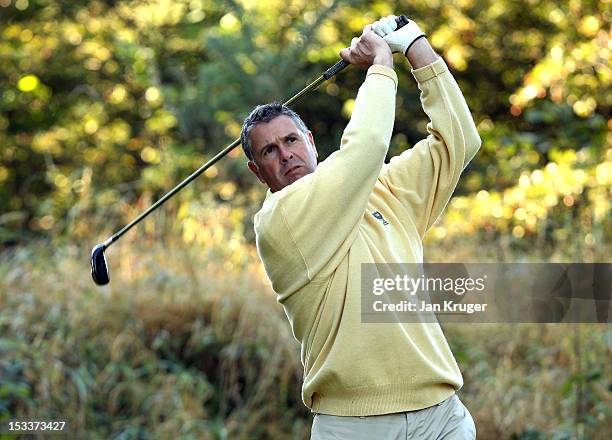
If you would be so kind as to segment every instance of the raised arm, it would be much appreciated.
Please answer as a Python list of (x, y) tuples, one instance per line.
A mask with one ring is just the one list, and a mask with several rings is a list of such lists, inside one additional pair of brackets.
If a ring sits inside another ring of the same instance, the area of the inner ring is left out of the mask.
[(364, 213), (369, 196), (380, 173), (389, 144), (394, 122), (397, 78), (392, 68), (391, 53), (386, 43), (366, 27), (362, 36), (340, 54), (343, 58), (361, 68), (368, 69), (366, 78), (357, 95), (353, 115), (342, 136), (340, 149), (319, 165), (315, 171), (269, 197), (255, 220), (258, 250), (277, 293), (290, 293), (318, 276), (323, 267), (330, 267), (330, 259), (342, 254), (356, 236), (358, 224)]
[[(424, 34), (412, 42), (406, 53), (407, 58), (413, 68), (412, 72), (421, 91), (421, 104), (430, 121), (427, 126), (428, 137), (400, 155), (391, 159), (390, 163), (383, 168), (381, 179), (394, 195), (403, 202), (411, 216), (421, 238), (443, 211), (457, 184), (461, 173), (479, 149), (481, 141), (465, 100), (457, 84), (444, 62), (431, 47)], [(384, 39), (394, 38), (401, 41), (401, 38), (391, 34)], [(395, 33), (406, 32), (403, 28)]]

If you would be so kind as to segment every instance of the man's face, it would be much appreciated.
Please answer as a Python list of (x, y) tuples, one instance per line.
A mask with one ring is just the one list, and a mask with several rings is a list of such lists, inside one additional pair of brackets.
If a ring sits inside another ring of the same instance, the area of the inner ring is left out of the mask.
[(252, 130), (250, 134), (251, 147), (254, 160), (248, 162), (249, 168), (259, 179), (263, 183), (267, 184), (273, 193), (289, 185), (308, 174), (314, 171), (317, 165), (317, 153), (311, 131), (304, 135), (289, 116), (281, 115), (266, 123), (259, 123)]

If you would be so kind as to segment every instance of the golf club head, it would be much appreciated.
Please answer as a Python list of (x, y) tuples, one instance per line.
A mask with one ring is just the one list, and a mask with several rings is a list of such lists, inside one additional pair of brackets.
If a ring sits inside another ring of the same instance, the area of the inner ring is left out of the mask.
[(91, 259), (91, 271), (92, 277), (94, 281), (97, 285), (104, 285), (108, 284), (110, 280), (106, 259), (104, 254), (105, 246), (102, 244), (100, 244), (95, 246), (92, 250)]

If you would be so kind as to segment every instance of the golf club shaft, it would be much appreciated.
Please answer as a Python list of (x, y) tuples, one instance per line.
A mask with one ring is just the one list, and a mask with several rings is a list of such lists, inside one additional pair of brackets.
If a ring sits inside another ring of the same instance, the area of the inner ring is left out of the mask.
[[(104, 250), (161, 205), (205, 171), (211, 166), (240, 144), (240, 139), (237, 139), (230, 144), (218, 153), (210, 160), (199, 168), (143, 212), (135, 219), (110, 237), (102, 244), (102, 250)], [(348, 66), (348, 62), (341, 60), (325, 71), (325, 72), (319, 77), (295, 95), (285, 102), (285, 105), (290, 105)], [(409, 19), (404, 15), (396, 17), (397, 30), (409, 23)]]
[[(111, 244), (117, 240), (132, 228), (183, 188), (204, 172), (219, 160), (241, 143), (239, 137), (218, 153), (211, 159), (195, 171), (172, 189), (131, 222), (110, 237), (103, 243), (104, 249), (108, 248)], [(349, 64), (344, 61), (340, 61), (315, 80), (295, 95), (285, 102), (285, 105), (289, 105), (296, 101), (314, 89), (337, 73)]]

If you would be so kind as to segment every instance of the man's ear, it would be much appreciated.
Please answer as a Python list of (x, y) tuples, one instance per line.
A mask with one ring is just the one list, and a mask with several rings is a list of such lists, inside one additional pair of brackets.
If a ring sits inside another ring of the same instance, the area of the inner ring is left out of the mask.
[(315, 151), (315, 154), (318, 159), (318, 151), (317, 151), (313, 136), (311, 131), (307, 131), (307, 138), (310, 143)]
[(261, 175), (257, 166), (255, 163), (249, 160), (247, 164), (251, 172), (257, 176), (261, 183), (266, 184), (266, 183), (262, 176)]

